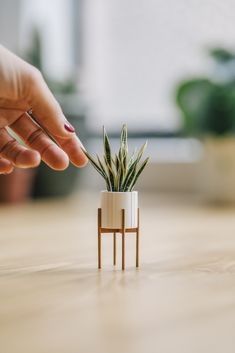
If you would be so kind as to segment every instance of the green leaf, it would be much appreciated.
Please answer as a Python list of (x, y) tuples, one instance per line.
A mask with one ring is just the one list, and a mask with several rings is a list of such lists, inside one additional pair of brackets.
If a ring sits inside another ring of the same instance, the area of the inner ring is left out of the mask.
[(83, 153), (84, 153), (90, 162), (97, 171), (105, 178), (106, 175), (105, 174), (98, 164), (97, 163), (93, 158), (86, 150), (82, 148)]
[(126, 170), (124, 166), (124, 165), (122, 160), (119, 167), (120, 171), (119, 184), (119, 191), (123, 191), (123, 181), (125, 176)]
[(127, 169), (129, 169), (133, 163), (134, 161), (134, 157), (136, 153), (137, 149), (136, 147), (135, 149), (131, 156), (127, 165)]
[(119, 157), (116, 155), (115, 156), (115, 162), (116, 172), (118, 172), (120, 163)]
[(106, 157), (107, 163), (107, 165), (108, 163), (110, 167), (112, 163), (112, 159), (111, 148), (108, 136), (104, 127), (103, 128), (103, 134), (104, 150), (104, 156)]
[(123, 151), (127, 156), (128, 154), (128, 145), (127, 138), (128, 140), (127, 126), (125, 125), (124, 124), (121, 132), (121, 147)]
[(111, 148), (108, 136), (104, 127), (103, 128), (103, 134), (104, 152), (104, 160), (107, 167), (108, 172), (109, 176), (109, 178), (112, 189), (114, 188), (115, 176), (112, 167), (112, 155)]
[(106, 181), (107, 186), (108, 184), (108, 189), (110, 190), (112, 189), (111, 184), (109, 177), (109, 176), (106, 171), (105, 168), (102, 163), (98, 155), (97, 154), (97, 158), (99, 165), (103, 172), (106, 178), (105, 177)]
[(136, 160), (129, 169), (123, 181), (123, 191), (127, 191), (128, 186), (131, 184), (135, 175), (138, 162), (137, 160)]
[(139, 162), (147, 146), (147, 140), (142, 146), (140, 149), (139, 153), (138, 153), (136, 161), (137, 161), (137, 164)]
[(225, 64), (229, 63), (234, 60), (235, 60), (235, 53), (231, 51), (224, 48), (219, 47), (217, 48), (213, 48), (209, 50), (209, 52), (210, 56), (214, 59), (219, 63)]
[(122, 128), (121, 135), (121, 144), (124, 144), (122, 145), (127, 146), (127, 127), (125, 123)]
[(107, 168), (108, 170), (109, 178), (112, 190), (113, 192), (115, 188), (115, 174), (112, 168), (112, 165), (110, 166), (106, 158), (106, 156), (104, 156), (104, 160)]
[(116, 174), (115, 179), (115, 190), (118, 191), (119, 191), (120, 187), (120, 180), (121, 168), (119, 168)]
[(96, 154), (100, 169), (103, 171), (104, 175), (106, 175), (107, 178), (108, 176), (104, 167), (98, 155), (99, 154)]
[(135, 176), (130, 186), (130, 190), (131, 192), (136, 183), (139, 177), (143, 171), (147, 164), (149, 160), (149, 156), (148, 158), (146, 158), (137, 171)]
[(140, 160), (147, 145), (147, 140), (141, 147), (137, 156), (136, 160), (133, 160), (133, 161), (128, 170), (125, 178), (123, 184), (123, 191), (128, 191), (130, 186), (133, 185), (134, 187), (133, 181), (135, 177), (136, 172), (138, 164)]
[(127, 138), (128, 140), (127, 126), (124, 124), (122, 128), (120, 141), (120, 145), (119, 158), (123, 161), (124, 169), (124, 174), (126, 174), (127, 163), (128, 149), (128, 145)]
[[(198, 135), (203, 134), (207, 134), (213, 132), (213, 121), (216, 121), (218, 119), (214, 119), (214, 113), (211, 107), (214, 101), (217, 100), (214, 95), (218, 88), (217, 84), (213, 82), (206, 78), (197, 78), (181, 82), (176, 89), (176, 102), (181, 112), (183, 124), (184, 132), (188, 134)], [(212, 123), (210, 129), (207, 128), (207, 122), (209, 117), (209, 120), (212, 115)], [(220, 115), (219, 119), (223, 120)]]

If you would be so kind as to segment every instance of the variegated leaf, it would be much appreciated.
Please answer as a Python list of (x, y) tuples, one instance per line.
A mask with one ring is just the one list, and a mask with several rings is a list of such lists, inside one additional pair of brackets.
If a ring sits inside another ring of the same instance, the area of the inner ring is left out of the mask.
[(98, 155), (97, 154), (97, 158), (99, 165), (103, 172), (105, 176), (106, 184), (108, 185), (110, 190), (112, 189), (111, 184), (109, 177), (109, 175), (106, 171), (105, 168), (102, 163)]
[(102, 170), (96, 162), (88, 152), (83, 149), (82, 149), (84, 154), (85, 154), (88, 159), (95, 169), (104, 177), (105, 177), (105, 175)]
[(135, 176), (133, 180), (131, 185), (130, 186), (130, 190), (131, 192), (136, 183), (139, 177), (143, 171), (147, 164), (149, 160), (149, 156), (148, 158), (146, 158), (137, 171)]
[(147, 140), (142, 146), (139, 151), (139, 152), (137, 156), (137, 160), (136, 158), (137, 162), (139, 162), (143, 154), (143, 153), (147, 146)]
[(107, 163), (110, 167), (112, 163), (112, 157), (111, 148), (108, 136), (105, 130), (105, 128), (103, 128), (103, 133), (104, 149), (104, 155), (107, 161)]
[(104, 160), (108, 171), (110, 183), (113, 191), (114, 187), (115, 189), (115, 174), (112, 168), (112, 165), (110, 166), (106, 158), (106, 156), (104, 156)]

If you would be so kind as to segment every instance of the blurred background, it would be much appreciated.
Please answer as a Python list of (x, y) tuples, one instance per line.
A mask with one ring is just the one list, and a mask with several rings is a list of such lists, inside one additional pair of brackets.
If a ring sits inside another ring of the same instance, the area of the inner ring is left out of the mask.
[[(233, 202), (235, 198), (234, 180), (235, 176), (235, 144), (234, 140), (235, 124), (235, 31), (232, 13), (235, 6), (232, 0), (226, 2), (171, 0), (126, 1), (110, 0), (43, 0), (39, 2), (27, 0), (0, 0), (0, 42), (41, 70), (49, 86), (62, 106), (64, 113), (76, 128), (89, 152), (100, 152), (102, 126), (105, 125), (115, 146), (118, 142), (118, 137), (123, 122), (128, 124), (131, 149), (147, 139), (151, 162), (139, 182), (138, 189), (168, 193), (190, 193), (200, 195), (208, 201)], [(37, 170), (16, 170), (11, 176), (0, 176), (0, 198), (2, 202), (17, 202), (29, 198), (66, 196), (80, 189), (99, 189), (103, 187), (100, 179), (90, 167), (79, 171), (71, 165), (68, 170), (59, 173), (50, 170), (42, 164)]]

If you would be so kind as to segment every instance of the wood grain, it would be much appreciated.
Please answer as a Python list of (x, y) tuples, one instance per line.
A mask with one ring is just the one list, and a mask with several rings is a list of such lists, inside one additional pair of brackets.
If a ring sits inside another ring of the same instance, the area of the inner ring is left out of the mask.
[[(135, 269), (135, 235), (127, 235), (125, 244), (126, 260), (126, 270), (121, 272), (121, 258), (117, 257), (117, 268), (113, 268), (112, 249), (113, 236), (103, 238), (102, 247), (103, 271), (97, 271), (97, 214), (98, 200), (95, 195), (81, 194), (72, 199), (53, 202), (41, 202), (18, 207), (0, 207), (0, 353), (97, 353), (101, 352), (156, 353), (233, 353), (235, 349), (234, 329), (235, 321), (235, 209), (210, 207), (188, 197), (169, 197), (157, 195), (141, 195), (141, 236), (140, 240), (141, 258), (141, 268)], [(116, 236), (117, 254), (121, 251), (121, 236)]]

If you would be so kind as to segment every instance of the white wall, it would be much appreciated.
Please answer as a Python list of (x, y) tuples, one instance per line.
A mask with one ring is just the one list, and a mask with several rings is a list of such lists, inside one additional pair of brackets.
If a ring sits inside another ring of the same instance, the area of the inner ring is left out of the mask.
[(147, 129), (162, 127), (166, 129), (178, 126), (179, 120), (172, 99), (173, 87), (176, 81), (188, 75), (193, 75), (205, 72), (207, 68), (206, 54), (205, 47), (219, 45), (227, 45), (235, 47), (235, 27), (234, 23), (235, 1), (231, 0), (222, 1), (218, 0), (85, 0), (85, 57), (86, 67), (84, 79), (87, 96), (93, 107), (91, 125), (97, 129), (102, 123), (109, 127), (120, 127), (121, 121), (127, 121), (132, 128)]
[(7, 47), (11, 50), (17, 52), (19, 51), (19, 32), (20, 16), (19, 16), (21, 1), (19, 0), (0, 0), (0, 43), (6, 46)]
[(37, 28), (40, 32), (42, 43), (42, 57), (44, 68), (49, 77), (58, 80), (66, 79), (77, 73), (74, 63), (74, 59), (73, 26), (72, 22), (73, 18), (73, 0), (42, 0), (38, 1), (34, 0), (0, 0), (0, 42), (16, 53), (24, 54), (31, 44), (33, 28)]
[(44, 70), (50, 78), (57, 80), (62, 80), (72, 76), (75, 73), (74, 60), (73, 32), (72, 17), (72, 0), (42, 0), (38, 1), (32, 0), (21, 0), (22, 3), (21, 8), (20, 45), (22, 52), (24, 52), (29, 48), (32, 39), (31, 34), (32, 30), (36, 28), (40, 32), (42, 43), (42, 58)]

